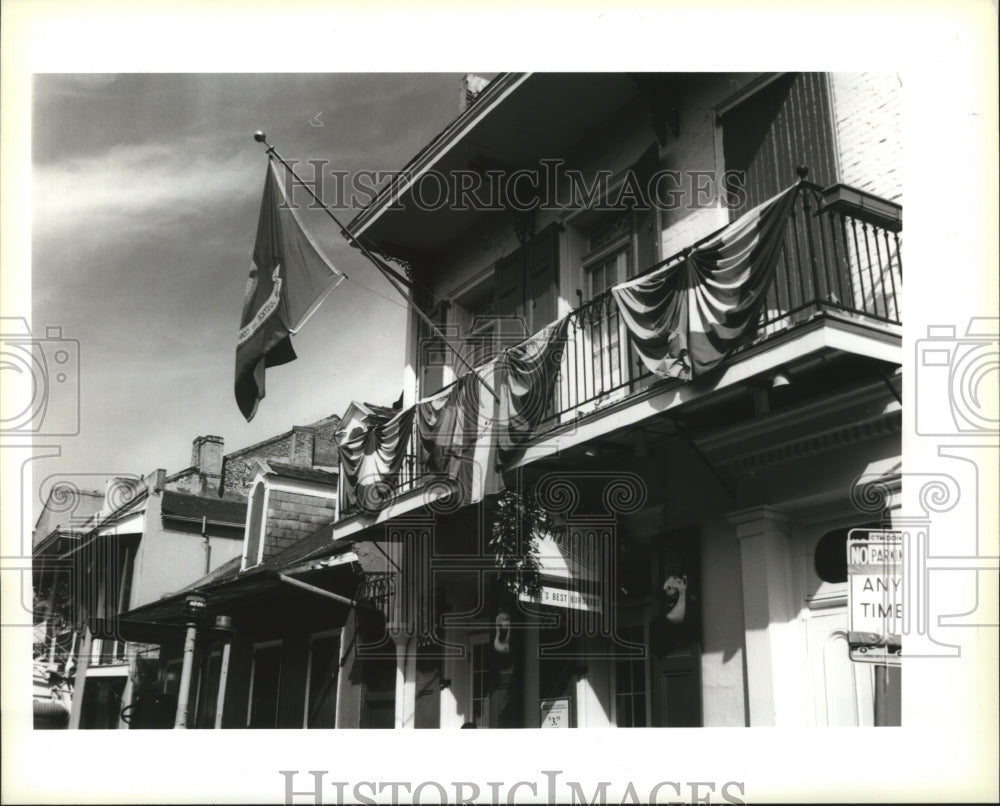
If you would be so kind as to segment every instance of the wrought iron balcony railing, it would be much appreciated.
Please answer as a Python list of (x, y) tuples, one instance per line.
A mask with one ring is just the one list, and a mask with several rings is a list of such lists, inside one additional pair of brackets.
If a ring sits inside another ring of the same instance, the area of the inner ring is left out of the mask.
[[(751, 339), (736, 349), (736, 354), (819, 316), (834, 314), (889, 326), (901, 324), (902, 263), (901, 258), (902, 208), (898, 205), (842, 184), (825, 189), (803, 180), (798, 186), (774, 274), (759, 321)], [(546, 416), (538, 430), (540, 435), (566, 421), (629, 396), (659, 381), (639, 359), (610, 290), (603, 292), (571, 311), (561, 370)], [(413, 435), (396, 486), (397, 494), (421, 485), (428, 479)], [(642, 274), (680, 263), (689, 252), (719, 233), (715, 233), (645, 270)]]
[[(900, 300), (902, 283), (901, 242), (901, 207), (840, 184), (825, 191), (813, 183), (801, 182), (796, 194), (772, 282), (753, 338), (742, 349), (827, 312), (840, 312), (846, 315), (896, 325), (900, 324)], [(607, 290), (571, 312), (567, 356), (549, 420), (557, 420), (649, 385), (655, 379), (638, 358), (611, 292)], [(717, 235), (717, 231), (646, 270), (642, 274), (680, 263), (688, 252)]]

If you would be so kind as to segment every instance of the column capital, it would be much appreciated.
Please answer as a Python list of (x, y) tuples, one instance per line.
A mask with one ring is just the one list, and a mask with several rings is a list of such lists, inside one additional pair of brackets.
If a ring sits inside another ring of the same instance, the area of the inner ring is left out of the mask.
[(784, 510), (768, 505), (763, 505), (729, 512), (725, 515), (726, 519), (737, 527), (736, 537), (741, 540), (761, 534), (764, 529), (768, 527), (772, 530), (776, 527), (782, 528), (793, 520), (790, 514)]

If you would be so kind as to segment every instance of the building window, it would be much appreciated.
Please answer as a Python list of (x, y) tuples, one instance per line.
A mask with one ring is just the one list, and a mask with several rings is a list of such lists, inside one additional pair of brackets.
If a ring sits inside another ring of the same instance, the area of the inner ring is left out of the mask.
[(245, 551), (243, 561), (243, 569), (257, 565), (259, 561), (263, 530), (265, 523), (266, 489), (263, 482), (258, 482), (254, 487), (251, 495), (244, 545)]
[(253, 656), (247, 717), (247, 727), (252, 728), (275, 728), (277, 724), (282, 658), (282, 645), (280, 641), (255, 646)]
[(316, 729), (331, 729), (336, 727), (336, 713), (337, 693), (340, 663), (340, 636), (339, 632), (314, 635), (311, 641), (307, 670), (304, 727)]
[[(594, 311), (594, 315), (586, 319), (586, 333), (590, 348), (587, 352), (593, 355), (592, 372), (593, 394), (599, 395), (620, 387), (629, 380), (626, 366), (627, 356), (624, 328), (616, 306), (607, 304)], [(593, 300), (609, 292), (612, 287), (626, 280), (631, 274), (630, 248), (619, 239), (619, 244), (610, 251), (603, 249), (593, 258), (586, 261), (584, 265), (587, 300)]]
[[(619, 658), (615, 663), (615, 722), (618, 727), (647, 727), (647, 666), (645, 653), (639, 656)], [(621, 638), (628, 643), (646, 645), (644, 629), (640, 624), (621, 629)]]

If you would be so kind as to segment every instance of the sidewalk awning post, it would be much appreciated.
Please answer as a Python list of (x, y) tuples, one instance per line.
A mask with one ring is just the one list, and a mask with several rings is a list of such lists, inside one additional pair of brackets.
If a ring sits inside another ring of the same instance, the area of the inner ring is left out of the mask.
[(198, 618), (206, 605), (205, 597), (195, 594), (187, 596), (185, 608), (188, 618), (184, 649), (182, 670), (181, 674), (174, 728), (179, 729), (187, 729), (188, 714), (193, 665), (197, 634)]
[(214, 729), (221, 729), (223, 717), (223, 710), (225, 699), (232, 641), (227, 639), (223, 645), (221, 662), (220, 667), (220, 676), (217, 699), (215, 717)]

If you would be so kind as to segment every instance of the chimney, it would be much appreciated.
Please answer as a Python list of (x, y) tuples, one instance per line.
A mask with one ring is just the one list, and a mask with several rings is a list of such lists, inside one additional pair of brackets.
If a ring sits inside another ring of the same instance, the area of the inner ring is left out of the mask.
[(221, 476), (224, 442), (222, 437), (210, 435), (194, 438), (192, 450), (191, 466), (196, 468), (201, 475)]
[(461, 81), (459, 103), (459, 112), (461, 113), (467, 110), (476, 99), (485, 86), (489, 83), (489, 79), (483, 77), (472, 73), (469, 73), (464, 75)]
[(165, 487), (166, 473), (165, 469), (157, 469), (145, 477), (143, 481), (147, 489), (154, 493), (163, 491)]
[(290, 463), (297, 466), (309, 467), (313, 467), (314, 445), (315, 435), (311, 429), (299, 426), (294, 426), (292, 430), (291, 452)]

